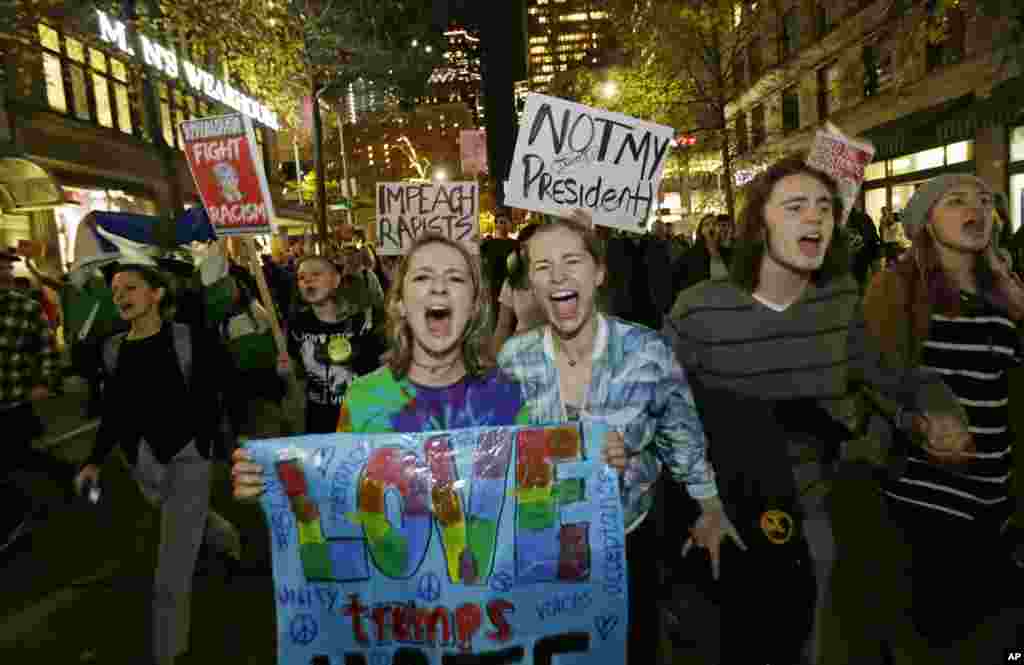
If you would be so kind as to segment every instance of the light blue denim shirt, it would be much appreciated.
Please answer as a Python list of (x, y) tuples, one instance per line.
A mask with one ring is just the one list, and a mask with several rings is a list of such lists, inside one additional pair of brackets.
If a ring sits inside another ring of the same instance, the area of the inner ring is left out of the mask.
[[(592, 366), (592, 378), (581, 409), (580, 420), (585, 429), (592, 423), (599, 423), (624, 434), (628, 458), (623, 483), (623, 501), (627, 530), (635, 529), (652, 507), (654, 485), (663, 464), (667, 465), (674, 479), (684, 484), (694, 499), (706, 499), (717, 495), (714, 473), (706, 456), (706, 440), (684, 372), (667, 340), (653, 330), (599, 314), (599, 321)], [(552, 337), (547, 325), (507, 340), (498, 358), (498, 365), (521, 383), (533, 423), (540, 424), (562, 422), (568, 419), (562, 399)]]

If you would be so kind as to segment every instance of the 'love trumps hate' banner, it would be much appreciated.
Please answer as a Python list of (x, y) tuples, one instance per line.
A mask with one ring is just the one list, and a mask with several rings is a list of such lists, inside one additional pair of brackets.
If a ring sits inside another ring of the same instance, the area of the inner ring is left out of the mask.
[(668, 127), (538, 94), (530, 94), (527, 98), (505, 191), (505, 205), (549, 214), (566, 215), (578, 207), (590, 211), (596, 224), (633, 231), (646, 228), (648, 220), (657, 206), (657, 195), (668, 150), (673, 141), (674, 131)]
[(479, 428), (415, 434), (331, 434), (248, 442), (250, 455), (270, 471), (262, 504), (270, 529), (278, 626), (279, 665), (458, 665), (462, 663), (623, 665), (627, 630), (627, 589), (624, 526), (616, 473), (599, 462), (600, 426), (584, 439), (576, 426)]

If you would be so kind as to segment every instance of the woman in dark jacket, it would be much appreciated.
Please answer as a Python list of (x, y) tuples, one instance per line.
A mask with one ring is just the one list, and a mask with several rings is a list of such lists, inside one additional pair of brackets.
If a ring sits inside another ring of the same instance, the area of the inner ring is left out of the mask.
[(102, 416), (95, 448), (74, 482), (80, 493), (86, 485), (98, 483), (101, 465), (113, 447), (120, 446), (146, 499), (161, 509), (161, 539), (154, 582), (152, 648), (154, 662), (169, 665), (188, 649), (191, 584), (199, 547), (204, 540), (216, 550), (238, 561), (240, 554), (239, 534), (229, 522), (210, 510), (211, 451), (225, 439), (221, 427), (224, 377), (230, 375), (230, 363), (222, 347), (202, 328), (168, 321), (171, 291), (167, 277), (153, 268), (132, 265), (119, 267), (112, 281), (113, 298), (122, 318), (130, 324), (129, 332), (111, 337), (104, 347), (104, 361), (110, 377), (104, 393)]

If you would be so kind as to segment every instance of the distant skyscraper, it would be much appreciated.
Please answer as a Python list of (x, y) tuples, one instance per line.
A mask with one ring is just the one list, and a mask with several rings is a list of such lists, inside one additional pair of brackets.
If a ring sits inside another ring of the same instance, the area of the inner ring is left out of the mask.
[(535, 91), (544, 91), (556, 74), (578, 68), (600, 66), (605, 55), (611, 44), (612, 26), (603, 0), (526, 0), (529, 59), (529, 88)]
[(483, 106), (480, 92), (481, 76), (480, 53), (480, 39), (466, 29), (452, 28), (445, 33), (447, 44), (443, 64), (435, 69), (430, 78), (428, 93), (421, 103), (426, 104), (449, 104), (461, 102), (465, 103), (473, 115), (474, 122), (478, 127), (483, 125)]
[(347, 122), (354, 123), (364, 119), (366, 115), (392, 108), (397, 104), (391, 96), (383, 93), (380, 88), (372, 83), (360, 79), (348, 85), (347, 92), (341, 97), (342, 111)]

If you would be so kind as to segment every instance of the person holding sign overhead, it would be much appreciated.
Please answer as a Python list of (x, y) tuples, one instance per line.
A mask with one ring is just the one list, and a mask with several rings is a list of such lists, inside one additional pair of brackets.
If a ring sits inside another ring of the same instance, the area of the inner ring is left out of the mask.
[(602, 314), (596, 306), (598, 290), (605, 280), (606, 268), (602, 244), (594, 231), (590, 215), (579, 209), (572, 218), (554, 218), (539, 227), (526, 244), (525, 255), (532, 292), (546, 315), (546, 324), (506, 342), (497, 362), (526, 387), (526, 404), (537, 422), (580, 422), (586, 427), (599, 422), (615, 430), (627, 449), (627, 460), (621, 484), (626, 523), (626, 550), (630, 588), (628, 663), (637, 665), (657, 662), (657, 570), (652, 557), (658, 547), (652, 520), (645, 520), (652, 508), (654, 486), (664, 464), (703, 509), (692, 531), (694, 544), (707, 549), (717, 578), (719, 545), (728, 537), (743, 545), (721, 506), (712, 468), (705, 458), (706, 440), (685, 376), (669, 345), (654, 331)]

